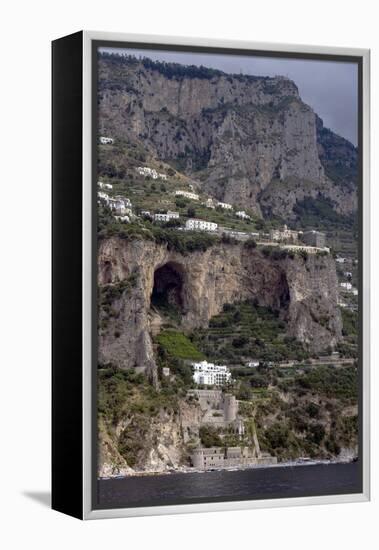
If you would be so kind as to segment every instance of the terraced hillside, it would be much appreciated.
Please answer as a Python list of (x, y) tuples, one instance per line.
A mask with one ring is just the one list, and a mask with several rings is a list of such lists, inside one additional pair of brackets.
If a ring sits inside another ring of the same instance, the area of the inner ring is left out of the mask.
[(281, 319), (279, 313), (269, 308), (260, 306), (253, 302), (247, 301), (242, 303), (226, 304), (222, 313), (212, 318), (209, 323), (209, 328), (197, 330), (193, 337), (195, 343), (206, 355), (216, 361), (226, 361), (232, 364), (240, 364), (254, 358), (263, 361), (282, 361), (288, 359), (304, 359), (309, 356), (306, 347), (297, 340), (287, 336), (285, 321)]

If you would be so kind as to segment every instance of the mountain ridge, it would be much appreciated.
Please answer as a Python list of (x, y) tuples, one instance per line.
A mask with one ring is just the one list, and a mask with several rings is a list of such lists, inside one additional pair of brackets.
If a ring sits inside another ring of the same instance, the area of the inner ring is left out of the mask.
[[(193, 179), (195, 184), (218, 199), (248, 207), (258, 215), (265, 215), (261, 210), (292, 219), (297, 201), (309, 196), (315, 198), (321, 196), (331, 201), (336, 212), (346, 216), (356, 211), (357, 151), (351, 143), (324, 127), (321, 118), (301, 100), (296, 84), (285, 77), (261, 77), (250, 75), (230, 75), (217, 70), (194, 66), (190, 67), (114, 55), (102, 54), (99, 59), (99, 85), (100, 133), (137, 143), (147, 154), (172, 166)], [(283, 197), (276, 187), (271, 192), (270, 187), (273, 181), (280, 181), (286, 198), (283, 208)], [(296, 183), (288, 192), (288, 182), (295, 179)]]

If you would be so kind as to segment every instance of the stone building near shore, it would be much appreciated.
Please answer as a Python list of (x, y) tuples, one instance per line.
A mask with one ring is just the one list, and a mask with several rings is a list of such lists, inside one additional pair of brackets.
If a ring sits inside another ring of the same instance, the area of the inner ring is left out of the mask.
[(257, 453), (254, 449), (253, 453), (248, 447), (224, 447), (194, 448), (190, 456), (192, 466), (198, 470), (210, 470), (237, 467), (237, 468), (264, 465), (273, 465), (277, 463), (277, 458), (267, 454)]
[[(204, 448), (200, 446), (194, 448), (190, 454), (190, 462), (195, 469), (202, 470), (216, 469), (234, 467), (247, 467), (251, 466), (276, 464), (277, 459), (261, 451), (257, 434), (253, 423), (250, 443), (249, 447), (245, 446)], [(240, 441), (246, 441), (245, 422), (239, 414), (239, 402), (234, 395), (217, 390), (202, 390), (194, 389), (187, 392), (188, 397), (194, 397), (198, 400), (201, 413), (199, 420), (199, 426), (211, 426), (222, 431), (226, 429), (230, 434), (230, 431), (238, 436)]]

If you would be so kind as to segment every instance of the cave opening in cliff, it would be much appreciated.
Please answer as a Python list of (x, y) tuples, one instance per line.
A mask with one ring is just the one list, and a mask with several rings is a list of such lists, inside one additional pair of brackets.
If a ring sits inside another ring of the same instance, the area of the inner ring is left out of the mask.
[(154, 274), (154, 284), (151, 299), (151, 306), (166, 314), (178, 314), (182, 315), (184, 310), (183, 287), (184, 275), (183, 268), (178, 264), (171, 262), (169, 262), (158, 268)]

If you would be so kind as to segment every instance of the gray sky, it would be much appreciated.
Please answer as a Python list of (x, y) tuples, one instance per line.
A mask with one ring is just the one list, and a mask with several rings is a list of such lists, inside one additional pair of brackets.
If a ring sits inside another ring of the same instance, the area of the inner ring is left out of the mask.
[(247, 56), (225, 55), (202, 53), (171, 52), (160, 50), (145, 50), (113, 48), (102, 48), (101, 51), (129, 54), (137, 56), (144, 56), (156, 60), (179, 63), (187, 65), (202, 65), (222, 70), (227, 73), (241, 73), (262, 76), (284, 75), (293, 80), (298, 86), (301, 98), (323, 119), (324, 125), (353, 143), (357, 145), (358, 89), (358, 73), (357, 64), (331, 61), (319, 61)]

